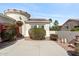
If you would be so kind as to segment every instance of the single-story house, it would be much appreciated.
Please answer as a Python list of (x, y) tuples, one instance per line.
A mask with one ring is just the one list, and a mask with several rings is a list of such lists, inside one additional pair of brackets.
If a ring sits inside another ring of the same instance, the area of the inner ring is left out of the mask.
[(79, 19), (70, 19), (66, 21), (62, 26), (60, 30), (63, 31), (69, 31), (73, 29), (74, 28), (79, 27)]
[(9, 9), (4, 11), (4, 15), (5, 15), (12, 18), (16, 21), (22, 21), (23, 23), (22, 27), (19, 28), (19, 32), (25, 37), (29, 37), (28, 30), (29, 32), (29, 29), (35, 26), (39, 27), (43, 27), (46, 31), (46, 37), (49, 37), (50, 36), (49, 31), (49, 25), (50, 21), (48, 19), (38, 18), (31, 18), (31, 15), (28, 13), (24, 11), (15, 9)]

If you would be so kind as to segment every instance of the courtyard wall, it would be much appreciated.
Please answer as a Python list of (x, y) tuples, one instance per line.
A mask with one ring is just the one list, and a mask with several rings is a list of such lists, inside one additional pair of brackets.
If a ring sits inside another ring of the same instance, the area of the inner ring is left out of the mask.
[(68, 43), (69, 42), (74, 39), (76, 39), (76, 36), (79, 36), (79, 32), (77, 31), (50, 31), (50, 34), (57, 34), (59, 39), (67, 39)]

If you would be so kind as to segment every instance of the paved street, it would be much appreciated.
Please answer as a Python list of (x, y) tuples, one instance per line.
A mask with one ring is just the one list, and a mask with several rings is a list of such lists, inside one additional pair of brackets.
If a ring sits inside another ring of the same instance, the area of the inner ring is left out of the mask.
[(7, 56), (67, 56), (67, 54), (65, 50), (61, 47), (58, 45), (56, 45), (58, 44), (52, 41), (44, 40), (27, 40), (21, 39), (23, 40), (19, 40), (14, 44), (0, 50), (0, 55)]

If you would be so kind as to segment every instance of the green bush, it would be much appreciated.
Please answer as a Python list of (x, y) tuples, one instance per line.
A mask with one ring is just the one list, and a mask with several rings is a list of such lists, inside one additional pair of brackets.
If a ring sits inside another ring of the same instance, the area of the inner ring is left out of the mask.
[(12, 41), (16, 38), (13, 38), (16, 36), (16, 32), (15, 28), (11, 26), (12, 27), (9, 26), (1, 32), (1, 35), (2, 41), (6, 41), (7, 40)]
[(79, 31), (79, 27), (71, 29), (71, 31)]
[(31, 28), (29, 31), (29, 35), (31, 39), (36, 40), (41, 40), (45, 39), (46, 31), (42, 28)]
[(58, 35), (54, 34), (50, 34), (50, 40), (57, 41), (58, 37)]

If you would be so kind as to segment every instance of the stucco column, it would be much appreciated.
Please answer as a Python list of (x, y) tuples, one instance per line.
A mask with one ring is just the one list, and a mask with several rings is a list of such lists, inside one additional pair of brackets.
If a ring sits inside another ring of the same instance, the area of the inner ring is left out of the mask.
[(24, 24), (22, 27), (22, 35), (25, 37), (29, 37), (29, 33), (28, 32), (31, 27), (29, 24)]
[(26, 24), (26, 26), (25, 37), (29, 37), (29, 32), (28, 32), (31, 27), (31, 25), (30, 24)]
[(49, 31), (49, 24), (45, 24), (47, 25), (44, 25), (44, 29), (46, 30), (46, 37), (49, 37), (50, 36)]
[(22, 34), (25, 38), (25, 33), (26, 29), (25, 31), (26, 27), (24, 23), (22, 26)]

